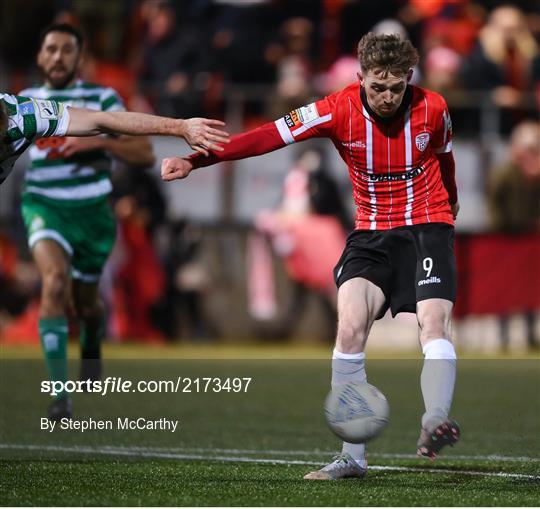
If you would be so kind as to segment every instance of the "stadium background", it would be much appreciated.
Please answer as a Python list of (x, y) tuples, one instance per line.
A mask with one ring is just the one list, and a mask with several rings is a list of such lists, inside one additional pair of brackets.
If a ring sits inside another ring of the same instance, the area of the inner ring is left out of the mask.
[[(456, 312), (456, 343), (462, 349), (497, 351), (500, 346), (499, 315), (510, 316), (511, 349), (526, 349), (525, 310), (537, 314), (540, 307), (540, 243), (537, 226), (524, 231), (496, 231), (489, 209), (488, 189), (497, 165), (508, 159), (508, 134), (520, 120), (537, 117), (540, 94), (539, 60), (540, 14), (538, 2), (504, 2), (519, 9), (523, 17), (514, 35), (534, 41), (534, 52), (502, 77), (515, 93), (511, 100), (501, 101), (495, 89), (501, 84), (474, 75), (478, 45), (492, 10), (502, 3), (489, 0), (319, 0), (193, 0), (189, 1), (133, 0), (5, 0), (0, 5), (0, 89), (13, 93), (40, 80), (34, 61), (40, 29), (53, 20), (78, 24), (88, 36), (83, 77), (118, 89), (129, 109), (179, 117), (204, 116), (223, 118), (232, 134), (272, 119), (354, 80), (356, 42), (368, 30), (404, 31), (422, 53), (416, 82), (443, 91), (454, 121), (454, 145), (461, 210), (457, 224), (460, 294)], [(103, 294), (110, 310), (109, 335), (110, 341), (237, 343), (289, 341), (305, 344), (331, 344), (332, 330), (325, 319), (326, 309), (313, 292), (309, 292), (306, 309), (299, 305), (296, 323), (282, 325), (297, 296), (280, 256), (272, 251), (268, 273), (268, 240), (262, 248), (253, 237), (254, 223), (261, 210), (276, 208), (282, 199), (285, 177), (306, 147), (324, 152), (324, 165), (336, 183), (350, 216), (354, 213), (346, 168), (327, 141), (293, 146), (260, 158), (224, 164), (196, 172), (185, 181), (164, 185), (158, 178), (161, 158), (189, 153), (183, 141), (154, 138), (156, 168), (142, 169), (116, 168), (115, 211), (139, 244), (119, 243), (103, 279)], [(0, 333), (3, 343), (38, 343), (35, 325), (39, 284), (28, 253), (19, 208), (20, 188), (26, 159), (22, 157), (15, 172), (0, 190), (2, 288)], [(416, 348), (415, 317), (403, 315), (393, 322), (386, 318), (375, 326), (370, 348)], [(259, 277), (274, 284), (274, 293), (266, 287), (270, 310), (257, 311), (253, 288)], [(113, 290), (123, 285), (120, 274), (125, 267), (137, 290), (131, 299)]]

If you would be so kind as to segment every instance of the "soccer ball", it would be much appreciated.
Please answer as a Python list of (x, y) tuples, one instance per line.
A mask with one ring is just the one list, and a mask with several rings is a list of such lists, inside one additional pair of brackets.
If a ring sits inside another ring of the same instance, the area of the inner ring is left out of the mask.
[(325, 403), (325, 416), (330, 429), (340, 438), (349, 443), (363, 443), (373, 439), (379, 435), (389, 421), (389, 405), (384, 395), (375, 386), (365, 383), (352, 382), (337, 387), (330, 392)]

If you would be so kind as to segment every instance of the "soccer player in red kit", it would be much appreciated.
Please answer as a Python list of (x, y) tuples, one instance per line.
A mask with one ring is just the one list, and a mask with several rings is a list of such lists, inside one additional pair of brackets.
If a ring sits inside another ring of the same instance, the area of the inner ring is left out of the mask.
[[(456, 293), (456, 273), (453, 247), (455, 218), (459, 209), (455, 181), (451, 123), (445, 100), (435, 92), (409, 85), (419, 55), (410, 42), (395, 35), (377, 35), (368, 32), (359, 42), (358, 53), (361, 70), (358, 82), (319, 101), (297, 109), (276, 121), (233, 137), (223, 152), (210, 152), (209, 156), (194, 154), (186, 158), (168, 158), (162, 162), (162, 179), (169, 180), (184, 178), (194, 169), (225, 160), (239, 159), (266, 153), (292, 143), (315, 137), (329, 137), (348, 167), (357, 209), (355, 231), (349, 236), (343, 254), (334, 271), (338, 292), (338, 328), (332, 364), (332, 387), (359, 380), (366, 382), (364, 349), (372, 324), (390, 308), (393, 315), (403, 311), (416, 313), (424, 361), (421, 377), (421, 388), (425, 405), (417, 451), (418, 455), (433, 459), (443, 446), (455, 444), (459, 437), (459, 426), (448, 416), (453, 396), (456, 368), (456, 355), (451, 339), (451, 315)], [(342, 452), (327, 466), (306, 475), (305, 479), (337, 479), (347, 477), (363, 477), (367, 470), (364, 444), (344, 443)]]

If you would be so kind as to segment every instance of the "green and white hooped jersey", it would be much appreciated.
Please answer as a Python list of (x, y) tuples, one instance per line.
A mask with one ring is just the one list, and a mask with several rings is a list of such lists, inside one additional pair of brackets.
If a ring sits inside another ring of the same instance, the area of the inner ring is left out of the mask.
[[(36, 141), (30, 149), (31, 164), (25, 175), (25, 193), (37, 195), (42, 199), (56, 206), (74, 207), (83, 206), (106, 199), (112, 189), (110, 174), (112, 162), (110, 157), (105, 151), (99, 150), (80, 153), (68, 158), (62, 157), (63, 138), (50, 138)], [(126, 111), (123, 103), (116, 91), (111, 88), (101, 86), (79, 80), (73, 86), (63, 89), (50, 89), (45, 86), (25, 89), (22, 93), (36, 98), (53, 100), (74, 107), (105, 111)]]
[(0, 101), (8, 116), (7, 135), (0, 148), (0, 184), (6, 179), (11, 172), (18, 157), (38, 138), (52, 136), (64, 136), (69, 124), (69, 116), (68, 109), (61, 104), (46, 100), (37, 100), (32, 98), (0, 93)]

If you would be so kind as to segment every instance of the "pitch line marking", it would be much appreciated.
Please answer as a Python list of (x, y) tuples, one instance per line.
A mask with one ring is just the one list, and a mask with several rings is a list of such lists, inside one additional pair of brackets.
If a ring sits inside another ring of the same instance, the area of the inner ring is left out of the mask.
[[(206, 448), (172, 447), (140, 447), (130, 447), (130, 450), (177, 452), (181, 453), (190, 452), (230, 454), (255, 454), (293, 456), (323, 456), (325, 457), (335, 455), (337, 451), (305, 450), (279, 450), (239, 449)], [(450, 456), (436, 458), (438, 461), (467, 460), (493, 461), (508, 462), (523, 462), (527, 461), (534, 462), (540, 462), (540, 457), (518, 456), (492, 455), (454, 455)], [(369, 458), (396, 459), (417, 459), (417, 454), (395, 453), (368, 453)]]
[[(214, 448), (167, 447), (143, 447), (131, 446), (126, 449), (132, 451), (157, 452), (182, 453), (207, 453), (230, 454), (265, 455), (272, 456), (276, 455), (287, 456), (317, 456), (326, 457), (335, 455), (337, 451), (305, 450), (274, 450)], [(540, 462), (540, 458), (536, 457), (522, 456), (486, 455), (451, 455), (437, 458), (437, 461), (469, 460), (484, 461), (517, 462)], [(395, 459), (417, 459), (416, 454), (392, 453), (369, 453), (368, 458)], [(124, 448), (120, 446), (102, 446), (102, 448), (119, 450)], [(0, 443), (0, 448), (5, 447)]]
[[(96, 448), (85, 446), (49, 446), (14, 444), (0, 444), (0, 449), (14, 449), (65, 452), (135, 457), (171, 459), (197, 460), (269, 464), (318, 465), (315, 461), (294, 460), (275, 458), (256, 458), (241, 456), (222, 456), (218, 455), (212, 456), (197, 454), (187, 454), (141, 450), (109, 446), (100, 448)], [(500, 472), (486, 472), (465, 470), (393, 466), (371, 465), (368, 470), (379, 471), (386, 471), (447, 474), (455, 474), (490, 477), (517, 478), (540, 481), (540, 476)]]

